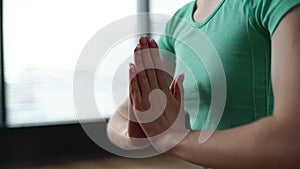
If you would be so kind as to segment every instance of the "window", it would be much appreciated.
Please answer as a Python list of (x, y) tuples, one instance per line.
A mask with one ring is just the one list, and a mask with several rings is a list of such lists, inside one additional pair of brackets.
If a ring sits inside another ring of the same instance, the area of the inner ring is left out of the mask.
[[(1, 51), (0, 80), (5, 86), (0, 85), (0, 96), (6, 98), (1, 100), (0, 109), (0, 163), (21, 163), (34, 163), (43, 160), (47, 161), (63, 157), (86, 156), (93, 154), (101, 155), (108, 154), (103, 151), (99, 151), (99, 147), (88, 138), (78, 123), (72, 100), (72, 86), (74, 67), (82, 49), (86, 43), (95, 33), (108, 24), (120, 18), (140, 12), (148, 12), (151, 5), (151, 12), (157, 12), (171, 15), (181, 6), (185, 3), (185, 0), (166, 0), (162, 1), (154, 0), (128, 0), (124, 1), (94, 0), (0, 0), (1, 20)], [(124, 50), (125, 43), (117, 46), (126, 52), (131, 52), (136, 43), (136, 39), (129, 39), (126, 43), (130, 46)], [(102, 102), (101, 98), (107, 91), (95, 88), (97, 101)], [(112, 105), (102, 104), (107, 112), (107, 118), (113, 111)], [(107, 77), (112, 75), (107, 73)]]
[(173, 15), (178, 9), (182, 7), (189, 2), (191, 2), (191, 0), (158, 0), (150, 0), (150, 12), (165, 14), (169, 15)]
[[(14, 127), (53, 124), (68, 123), (77, 122), (77, 116), (74, 109), (73, 102), (72, 88), (74, 68), (81, 51), (89, 39), (98, 31), (110, 23), (125, 16), (136, 14), (137, 10), (137, 0), (118, 1), (116, 6), (116, 1), (82, 0), (3, 0), (3, 28), (4, 62), (6, 94), (6, 110), (7, 126)], [(108, 105), (103, 109), (107, 110), (112, 109), (112, 105)], [(110, 117), (107, 111), (105, 116)], [(108, 92), (98, 90), (98, 92)]]
[[(3, 60), (5, 91), (6, 122), (7, 126), (12, 127), (37, 126), (51, 124), (77, 123), (77, 116), (74, 108), (73, 101), (72, 84), (75, 64), (84, 46), (87, 42), (95, 33), (108, 24), (126, 16), (146, 11), (171, 15), (178, 9), (190, 0), (166, 0), (162, 1), (156, 0), (134, 0), (118, 1), (116, 6), (116, 1), (84, 0), (3, 0), (3, 27)], [(108, 118), (114, 111), (114, 107), (110, 100), (105, 99), (110, 96), (110, 91), (99, 86), (95, 81), (95, 96), (97, 102), (104, 112), (104, 116)], [(136, 43), (136, 39), (132, 38), (121, 44), (111, 51), (111, 58), (116, 58), (121, 56), (120, 52), (115, 52), (121, 49), (124, 56), (128, 56), (132, 51)], [(114, 70), (107, 67), (105, 72), (111, 72), (106, 74), (109, 83), (111, 83)], [(107, 60), (110, 64), (113, 60)], [(154, 36), (155, 40), (159, 38)]]

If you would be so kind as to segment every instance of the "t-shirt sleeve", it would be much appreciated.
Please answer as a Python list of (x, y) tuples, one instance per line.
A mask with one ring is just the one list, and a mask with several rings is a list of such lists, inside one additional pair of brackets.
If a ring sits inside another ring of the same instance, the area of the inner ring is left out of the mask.
[(161, 35), (158, 41), (158, 45), (161, 50), (165, 50), (174, 54), (175, 54), (174, 45), (173, 39), (170, 37), (172, 37), (172, 33), (171, 26), (172, 19), (168, 21), (166, 25), (164, 33)]
[(253, 16), (259, 27), (260, 27), (266, 31), (268, 31), (271, 36), (272, 36), (278, 25), (283, 17), (293, 8), (300, 4), (300, 0), (250, 0), (250, 5), (252, 13)]
[(171, 28), (171, 23), (169, 23), (173, 20), (170, 20), (167, 24), (165, 28), (165, 30), (164, 34), (161, 35), (158, 41), (158, 46), (163, 57), (174, 63), (175, 63), (176, 58), (175, 57), (174, 41), (172, 37)]

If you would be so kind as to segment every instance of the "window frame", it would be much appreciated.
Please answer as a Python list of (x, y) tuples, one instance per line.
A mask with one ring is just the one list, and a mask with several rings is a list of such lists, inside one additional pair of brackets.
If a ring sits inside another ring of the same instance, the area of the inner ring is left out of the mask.
[[(33, 165), (49, 163), (64, 160), (85, 159), (83, 158), (111, 156), (111, 154), (98, 146), (90, 139), (84, 131), (79, 123), (71, 124), (64, 124), (44, 126), (9, 128), (6, 124), (6, 115), (5, 89), (3, 53), (3, 0), (0, 0), (0, 90), (0, 132), (0, 168), (13, 165), (16, 166)], [(138, 12), (149, 12), (149, 0), (137, 0)], [(106, 126), (106, 121), (100, 124)], [(93, 125), (93, 123), (86, 123), (89, 125)]]
[(0, 90), (0, 98), (1, 96), (0, 105), (0, 128), (6, 126), (6, 122), (5, 107), (5, 88), (4, 83), (5, 85), (4, 78), (3, 59), (3, 26), (2, 28), (3, 22), (3, 17), (2, 19), (3, 14), (3, 10), (2, 6), (3, 6), (2, 0), (1, 0), (0, 7)]

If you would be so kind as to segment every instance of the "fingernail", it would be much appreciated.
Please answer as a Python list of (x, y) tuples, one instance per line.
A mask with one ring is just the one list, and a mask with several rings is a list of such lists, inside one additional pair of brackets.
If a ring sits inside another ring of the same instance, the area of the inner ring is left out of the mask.
[(140, 43), (143, 45), (147, 45), (148, 37), (145, 35), (140, 38)]
[(181, 81), (183, 82), (185, 77), (184, 74), (179, 75), (181, 76)]
[(133, 63), (129, 63), (130, 68), (133, 69), (134, 69), (134, 64)]
[(129, 64), (129, 71), (130, 75), (133, 75), (134, 73), (134, 64), (130, 63)]
[(151, 47), (156, 48), (157, 48), (157, 43), (152, 39), (150, 43), (151, 43)]
[(138, 43), (136, 47), (134, 50), (134, 52), (136, 52), (140, 49), (140, 45)]

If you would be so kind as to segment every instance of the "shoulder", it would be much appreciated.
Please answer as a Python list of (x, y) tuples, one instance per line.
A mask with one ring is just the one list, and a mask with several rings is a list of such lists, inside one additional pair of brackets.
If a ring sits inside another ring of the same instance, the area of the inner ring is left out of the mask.
[(252, 15), (254, 19), (259, 26), (266, 31), (268, 31), (271, 36), (274, 32), (279, 23), (284, 16), (295, 7), (300, 4), (300, 0), (247, 0), (249, 3)]
[(188, 3), (182, 7), (177, 10), (172, 16), (169, 20), (166, 27), (168, 31), (169, 30), (174, 29), (174, 27), (177, 27), (179, 23), (177, 22), (181, 22), (183, 20), (188, 20), (188, 18), (191, 14), (195, 4), (195, 1), (192, 1)]

